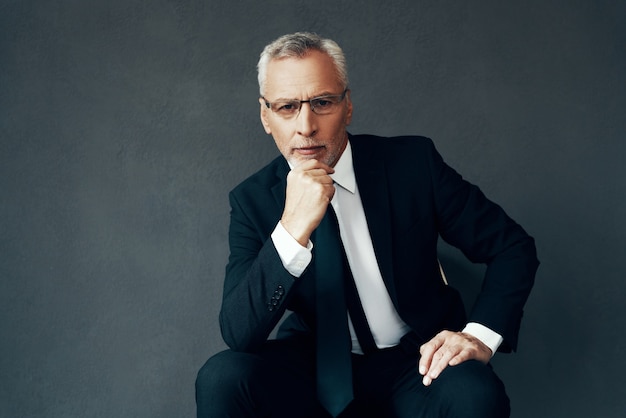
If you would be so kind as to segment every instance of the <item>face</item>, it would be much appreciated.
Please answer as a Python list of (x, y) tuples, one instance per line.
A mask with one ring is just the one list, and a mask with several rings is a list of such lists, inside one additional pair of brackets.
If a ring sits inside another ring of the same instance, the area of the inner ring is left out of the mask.
[[(260, 99), (261, 109), (261, 120), (266, 132), (272, 135), (281, 154), (294, 166), (306, 160), (313, 159), (324, 162), (330, 166), (334, 166), (346, 146), (348, 138), (346, 128), (350, 124), (352, 113), (352, 106), (348, 92), (334, 113), (323, 115), (314, 114), (308, 102), (303, 104), (297, 116), (286, 120), (266, 107), (264, 99)], [(341, 94), (344, 88), (335, 73), (334, 63), (330, 57), (318, 51), (312, 51), (302, 58), (289, 58), (269, 61), (264, 96), (269, 103), (281, 100), (306, 100), (320, 96)]]

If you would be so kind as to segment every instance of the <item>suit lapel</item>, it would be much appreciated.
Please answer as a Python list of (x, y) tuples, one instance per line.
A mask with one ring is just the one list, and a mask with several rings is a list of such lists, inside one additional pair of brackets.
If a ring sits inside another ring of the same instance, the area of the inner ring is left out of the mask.
[(392, 239), (390, 223), (391, 215), (389, 199), (389, 189), (384, 156), (374, 147), (367, 144), (361, 144), (361, 138), (351, 137), (351, 144), (353, 151), (353, 162), (356, 179), (378, 264), (384, 281), (393, 300), (397, 302), (396, 291), (393, 276), (392, 249)]
[(286, 188), (287, 182), (286, 178), (289, 171), (289, 167), (286, 161), (282, 159), (281, 163), (278, 164), (275, 172), (276, 174), (276, 183), (271, 187), (271, 191), (277, 203), (279, 208), (283, 209), (285, 204), (286, 194)]

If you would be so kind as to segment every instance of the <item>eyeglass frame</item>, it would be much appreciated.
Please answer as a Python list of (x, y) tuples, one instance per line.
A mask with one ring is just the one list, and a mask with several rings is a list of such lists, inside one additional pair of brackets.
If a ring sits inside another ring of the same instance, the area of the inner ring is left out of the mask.
[[(335, 104), (340, 104), (345, 98), (350, 89), (346, 87), (341, 94), (333, 95), (326, 95), (314, 97), (307, 100), (299, 100), (297, 99), (280, 101), (269, 102), (265, 97), (261, 96), (261, 98), (265, 103), (266, 107), (279, 116), (285, 118), (289, 119), (297, 116), (302, 108), (302, 103), (309, 103), (312, 112), (318, 115), (325, 115), (332, 114), (332, 112), (328, 113), (322, 114), (316, 112), (316, 106), (312, 103), (315, 101), (332, 98), (340, 98)], [(272, 105), (281, 102), (288, 104), (298, 105), (297, 112), (292, 115), (286, 115), (288, 116), (281, 115), (275, 110), (272, 107)]]

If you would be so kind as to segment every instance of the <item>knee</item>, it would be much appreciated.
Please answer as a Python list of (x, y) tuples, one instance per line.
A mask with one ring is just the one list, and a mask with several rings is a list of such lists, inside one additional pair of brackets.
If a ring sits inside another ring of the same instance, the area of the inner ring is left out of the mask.
[(202, 367), (199, 371), (196, 378), (196, 394), (209, 393), (214, 395), (227, 392), (231, 393), (247, 381), (249, 377), (253, 374), (254, 366), (249, 359), (249, 355), (226, 350), (211, 357)]
[(226, 350), (211, 357), (198, 372), (195, 385), (197, 413), (197, 417), (238, 416), (251, 416), (257, 402), (258, 392), (258, 367), (254, 355)]
[(214, 386), (216, 379), (214, 368), (215, 370), (217, 365), (214, 357), (210, 357), (206, 362), (200, 369), (197, 374), (196, 379), (195, 385), (197, 394), (208, 391), (210, 387)]
[(448, 412), (447, 416), (493, 417), (498, 418), (508, 417), (510, 409), (509, 400), (502, 382), (493, 371), (491, 367), (476, 361), (468, 361), (460, 365), (449, 367), (445, 370), (432, 386), (432, 396), (436, 397), (439, 405), (444, 405)]

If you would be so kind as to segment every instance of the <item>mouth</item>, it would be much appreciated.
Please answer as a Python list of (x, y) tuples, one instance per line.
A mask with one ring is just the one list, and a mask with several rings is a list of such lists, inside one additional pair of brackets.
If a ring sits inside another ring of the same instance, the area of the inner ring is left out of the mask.
[(296, 153), (300, 155), (308, 156), (317, 154), (325, 148), (324, 146), (308, 146), (306, 147), (302, 147), (296, 148), (294, 149), (294, 153)]

